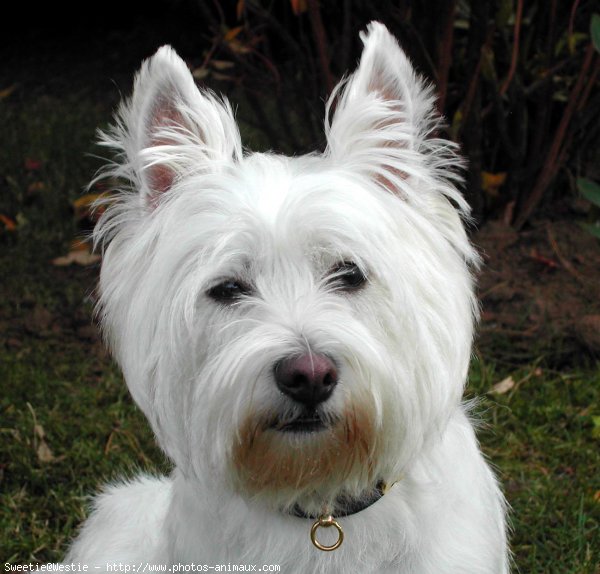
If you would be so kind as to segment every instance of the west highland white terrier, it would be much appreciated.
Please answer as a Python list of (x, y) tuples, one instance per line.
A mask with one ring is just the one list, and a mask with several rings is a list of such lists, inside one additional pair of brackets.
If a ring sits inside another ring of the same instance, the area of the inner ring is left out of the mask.
[(104, 489), (68, 554), (67, 562), (88, 564), (91, 571), (139, 571), (162, 564), (173, 571), (278, 569), (285, 573), (507, 573), (508, 565), (504, 499), (478, 445), (462, 396), (468, 369), (477, 308), (471, 271), (479, 261), (462, 225), (470, 210), (457, 188), (462, 162), (453, 143), (439, 138), (434, 92), (417, 76), (401, 48), (383, 25), (372, 22), (361, 37), (365, 46), (357, 70), (336, 88), (327, 107), (325, 152), (291, 158), (269, 153), (245, 153), (229, 102), (197, 88), (187, 67), (171, 48), (165, 46), (141, 66), (131, 99), (121, 105), (115, 125), (100, 141), (118, 154), (103, 174), (123, 181), (116, 201), (105, 212), (93, 234), (103, 249), (99, 310), (104, 333), (136, 403), (144, 413), (175, 469), (170, 477), (145, 476)]

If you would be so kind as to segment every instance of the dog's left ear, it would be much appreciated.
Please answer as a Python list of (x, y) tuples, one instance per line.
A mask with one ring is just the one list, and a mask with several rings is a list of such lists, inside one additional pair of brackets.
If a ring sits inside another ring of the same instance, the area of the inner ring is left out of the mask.
[[(346, 167), (359, 170), (374, 178), (381, 186), (401, 197), (407, 198), (415, 188), (409, 181), (412, 177), (420, 178), (431, 172), (432, 161), (456, 162), (451, 143), (431, 138), (438, 125), (433, 89), (417, 75), (404, 52), (384, 25), (373, 21), (361, 35), (364, 47), (358, 68), (346, 81), (339, 84), (328, 102), (326, 127), (327, 149), (326, 154)], [(432, 155), (436, 142), (440, 145)]]

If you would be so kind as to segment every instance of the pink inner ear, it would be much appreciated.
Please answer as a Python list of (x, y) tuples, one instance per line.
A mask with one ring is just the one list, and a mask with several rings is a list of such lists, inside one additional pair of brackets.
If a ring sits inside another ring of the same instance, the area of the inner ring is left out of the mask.
[[(158, 98), (151, 113), (148, 132), (150, 136), (148, 147), (169, 146), (177, 145), (176, 140), (159, 132), (166, 130), (173, 130), (182, 129), (184, 125), (184, 120), (182, 115), (176, 108), (173, 102), (164, 98)], [(151, 192), (150, 203), (155, 207), (158, 203), (160, 195), (170, 190), (172, 187), (176, 178), (176, 172), (170, 167), (164, 163), (156, 163), (147, 168), (146, 173), (147, 183)]]
[(393, 85), (390, 85), (391, 79), (385, 77), (386, 73), (381, 67), (376, 65), (375, 69), (372, 71), (367, 88), (370, 93), (376, 92), (380, 94), (385, 101), (399, 101), (399, 96)]
[[(368, 87), (368, 91), (372, 93), (376, 91), (386, 102), (394, 102), (391, 109), (396, 113), (387, 120), (376, 125), (376, 129), (384, 129), (402, 120), (399, 118), (402, 111), (402, 103), (397, 92), (397, 88), (390, 83), (394, 80), (386, 77), (386, 73), (380, 66), (376, 65), (369, 80)], [(404, 199), (404, 196), (401, 191), (394, 186), (391, 180), (379, 173), (375, 178), (379, 184), (390, 192)], [(388, 171), (396, 177), (405, 180), (410, 176), (396, 168), (389, 166)], [(398, 141), (396, 142), (386, 142), (383, 147), (394, 147), (400, 149), (407, 147), (403, 142)]]
[(173, 170), (167, 166), (158, 164), (149, 168), (147, 171), (148, 184), (153, 194), (154, 195), (161, 194), (167, 191), (172, 187), (175, 177)]
[[(406, 199), (405, 194), (393, 184), (391, 180), (381, 175), (377, 175), (375, 178), (378, 183), (388, 191), (392, 193), (402, 199)], [(391, 169), (399, 178), (404, 180), (408, 179), (408, 175), (405, 173), (395, 169)]]

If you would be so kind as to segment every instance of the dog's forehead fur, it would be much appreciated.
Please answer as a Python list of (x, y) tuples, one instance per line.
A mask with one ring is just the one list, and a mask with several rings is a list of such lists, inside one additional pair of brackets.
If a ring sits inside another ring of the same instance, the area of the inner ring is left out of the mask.
[(174, 186), (154, 217), (156, 221), (150, 228), (171, 247), (187, 245), (192, 252), (202, 252), (205, 260), (211, 259), (220, 267), (227, 265), (243, 267), (251, 263), (269, 265), (275, 260), (305, 259), (318, 266), (349, 260), (367, 265), (369, 259), (376, 260), (385, 250), (385, 241), (409, 222), (401, 214), (411, 210), (378, 188), (334, 168), (327, 159), (317, 155), (294, 158), (258, 153), (247, 156), (230, 172), (186, 178)]

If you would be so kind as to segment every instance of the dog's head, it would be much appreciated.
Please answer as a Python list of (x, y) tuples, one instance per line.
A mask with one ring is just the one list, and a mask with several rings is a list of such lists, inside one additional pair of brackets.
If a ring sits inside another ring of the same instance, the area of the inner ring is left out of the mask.
[(125, 182), (116, 201), (107, 209), (94, 234), (104, 246), (100, 311), (105, 333), (136, 401), (150, 421), (163, 448), (184, 472), (202, 481), (220, 480), (247, 494), (264, 498), (279, 506), (321, 504), (342, 495), (356, 495), (379, 481), (393, 481), (435, 433), (440, 433), (460, 400), (469, 360), (475, 309), (469, 266), (478, 262), (460, 220), (469, 210), (454, 186), (460, 162), (451, 143), (438, 139), (433, 93), (417, 76), (397, 43), (383, 25), (372, 23), (362, 37), (365, 47), (357, 71), (338, 87), (330, 100), (325, 129), (328, 144), (325, 152), (292, 159), (272, 154), (245, 154), (229, 104), (196, 87), (188, 69), (170, 48), (163, 48), (141, 68), (131, 100), (122, 104), (115, 127), (101, 141), (119, 154), (106, 173)]

